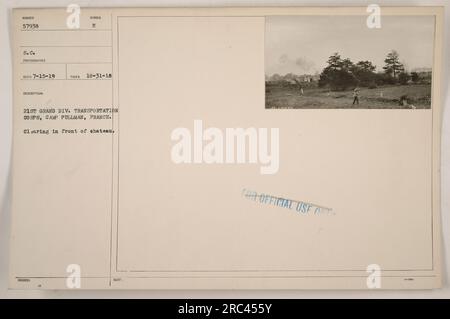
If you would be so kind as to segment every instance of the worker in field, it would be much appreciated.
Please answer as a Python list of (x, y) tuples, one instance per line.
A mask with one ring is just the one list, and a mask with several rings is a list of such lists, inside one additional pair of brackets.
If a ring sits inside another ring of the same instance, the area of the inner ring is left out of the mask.
[(300, 95), (302, 95), (303, 97), (304, 92), (302, 83), (297, 79), (295, 77), (294, 80), (296, 83), (299, 89), (300, 93)]
[(400, 97), (399, 104), (401, 106), (408, 106), (408, 99), (407, 95), (403, 95)]
[(359, 105), (359, 89), (357, 86), (353, 91), (353, 101), (352, 105)]

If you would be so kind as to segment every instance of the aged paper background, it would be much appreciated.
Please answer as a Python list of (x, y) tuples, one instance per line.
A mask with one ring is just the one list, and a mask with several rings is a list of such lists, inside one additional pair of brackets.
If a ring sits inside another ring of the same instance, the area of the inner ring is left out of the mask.
[[(314, 198), (316, 191), (314, 191), (314, 187), (319, 187), (316, 185), (314, 185), (314, 173), (309, 171), (310, 172), (305, 172), (302, 176), (305, 181), (302, 181), (302, 185), (297, 185), (295, 182), (287, 183), (287, 185), (283, 185), (283, 183), (286, 179), (277, 183), (275, 180), (275, 184), (280, 187), (276, 187), (276, 189), (279, 189), (283, 191), (288, 194), (292, 194), (292, 186), (299, 187), (302, 192), (305, 192), (308, 198), (303, 198), (306, 200), (310, 200), (313, 201), (313, 200), (318, 203), (322, 203), (322, 199), (320, 196), (326, 192), (326, 187), (320, 191), (321, 195), (319, 196), (316, 195), (317, 198)], [(411, 152), (418, 152), (416, 153), (411, 153), (418, 162), (413, 162), (409, 161), (407, 165), (403, 165), (401, 166), (405, 169), (404, 176), (408, 176), (410, 175), (412, 171), (408, 171), (408, 169), (414, 170), (414, 165), (422, 165), (426, 162), (429, 161), (429, 158), (422, 157), (419, 155), (423, 155), (423, 151), (419, 149), (416, 149), (415, 145), (411, 145)], [(218, 116), (217, 119), (213, 119), (210, 121), (212, 122), (204, 120), (207, 125), (209, 124), (213, 126), (220, 127), (224, 127), (229, 126), (224, 119), (224, 115), (227, 115), (225, 114), (220, 114), (223, 116)], [(262, 123), (261, 125), (257, 124), (260, 126), (264, 126), (264, 125), (268, 127), (273, 126), (273, 125), (267, 123), (273, 123), (274, 120), (273, 117), (272, 115), (270, 119), (266, 119), (265, 123), (263, 118), (261, 119)], [(137, 125), (135, 128), (136, 132), (130, 131), (130, 135), (120, 135), (125, 139), (129, 138), (133, 140), (133, 133), (136, 134), (140, 134), (143, 132), (139, 132)], [(358, 195), (361, 195), (357, 193), (356, 194), (349, 191), (350, 194), (344, 199), (348, 199), (350, 201), (355, 200), (354, 196), (355, 197), (357, 202), (358, 198), (362, 200)], [(338, 150), (331, 148), (332, 149), (320, 150), (324, 153), (331, 151), (335, 154), (340, 154), (345, 155), (343, 150)], [(420, 260), (425, 260), (426, 256), (424, 256), (425, 258), (420, 258), (420, 249), (418, 254), (417, 254), (419, 262), (417, 263), (418, 267), (420, 267), (424, 266), (425, 267), (430, 265), (426, 263), (420, 263)], [(193, 124), (192, 123), (189, 119), (185, 119), (184, 123), (183, 120), (184, 119), (180, 119), (181, 126), (185, 126), (188, 127)], [(403, 140), (402, 141), (400, 136), (398, 141), (391, 141), (394, 148), (397, 144), (395, 143), (405, 142), (405, 140), (408, 140), (408, 136), (403, 136)], [(411, 119), (412, 126), (413, 124), (418, 125), (422, 123), (413, 121), (420, 121), (424, 119), (424, 117), (422, 117), (416, 116), (419, 118), (415, 119)], [(389, 169), (395, 169), (395, 167), (391, 167), (383, 168), (379, 168), (378, 162), (377, 164), (376, 162), (377, 166), (373, 165), (377, 168), (378, 168), (387, 173), (389, 172)], [(309, 132), (314, 132), (314, 127), (315, 126), (311, 125), (308, 127), (308, 124), (302, 123), (305, 124), (301, 126), (308, 128), (308, 133)], [(425, 134), (422, 134), (422, 132), (418, 132), (417, 137), (414, 137), (414, 139), (418, 138), (422, 138), (426, 139), (426, 131), (425, 129)], [(375, 141), (377, 136), (373, 136), (368, 133), (359, 138), (363, 139), (363, 137), (367, 139), (369, 137), (373, 138)], [(131, 225), (132, 228), (136, 226), (131, 219), (131, 221), (125, 219), (125, 225)], [(211, 192), (210, 188), (206, 188), (203, 190), (203, 194), (206, 194), (211, 195), (212, 191)], [(145, 122), (146, 118), (148, 118), (154, 116), (153, 112), (150, 112), (147, 117), (142, 116), (142, 121)], [(295, 133), (294, 128), (297, 127), (298, 123), (294, 123), (294, 121), (292, 118), (292, 126), (291, 130)], [(252, 176), (255, 175), (256, 177), (257, 168), (255, 167), (252, 172), (248, 172), (248, 174)], [(310, 145), (306, 144), (309, 148), (310, 149), (317, 149), (318, 147), (317, 145), (313, 144)], [(273, 183), (269, 183), (265, 186), (271, 190), (275, 188), (274, 187)], [(360, 123), (357, 125), (359, 129), (363, 129), (367, 128), (367, 125), (364, 125)], [(240, 170), (240, 168), (232, 167), (229, 168), (231, 174), (233, 174), (233, 170)], [(276, 214), (277, 221), (281, 216), (281, 215), (285, 215), (285, 212), (280, 212), (280, 214)], [(334, 203), (338, 203), (338, 207), (342, 207), (340, 206), (339, 205), (339, 199), (333, 199), (335, 200), (330, 200)], [(202, 167), (197, 168), (187, 169), (190, 170), (194, 171), (198, 170), (202, 171)], [(136, 196), (136, 194), (128, 194), (125, 190), (125, 195), (122, 196)], [(179, 103), (177, 103), (174, 100), (173, 105), (175, 107), (180, 107)], [(324, 135), (320, 135), (318, 136), (322, 136), (325, 141), (326, 136), (326, 132), (322, 132), (322, 129), (321, 132)], [(144, 155), (145, 157), (146, 152), (146, 148), (143, 148), (143, 154), (139, 154), (139, 156)], [(405, 190), (405, 195), (402, 196), (406, 196), (410, 195), (410, 191)], [(325, 193), (327, 198), (333, 198), (331, 193), (329, 194)], [(133, 260), (131, 259), (132, 260), (125, 259), (126, 263), (129, 262), (133, 265)], [(129, 239), (125, 239), (125, 243), (127, 240), (131, 240), (131, 244), (134, 246), (133, 238)], [(237, 108), (237, 104), (229, 103), (227, 105), (232, 107), (236, 105)], [(281, 168), (282, 166), (287, 164), (284, 163), (283, 165), (284, 159), (283, 155), (281, 161), (282, 161)], [(132, 64), (136, 61), (131, 59), (127, 61)], [(418, 225), (426, 224), (426, 221), (421, 221), (423, 222), (418, 223)], [(347, 200), (340, 205), (345, 206), (348, 202)], [(249, 202), (245, 202), (244, 205), (249, 205), (254, 203)], [(219, 124), (222, 119), (225, 123), (226, 124), (222, 125)], [(371, 113), (370, 115), (372, 120), (373, 120), (374, 116), (377, 116)], [(348, 137), (350, 136), (350, 132), (348, 132), (346, 136), (344, 133), (344, 137)], [(388, 207), (388, 209), (393, 209), (393, 211), (396, 211), (395, 207)], [(417, 204), (418, 203), (411, 208), (410, 212), (413, 211)], [(131, 91), (129, 94), (131, 99), (133, 98), (133, 95)], [(301, 169), (303, 168), (296, 165), (296, 170)], [(309, 115), (313, 116), (313, 114), (307, 114), (313, 112), (311, 111), (305, 114), (308, 116)], [(281, 118), (281, 116), (280, 115), (279, 121), (285, 121), (285, 119)], [(391, 116), (394, 117), (391, 121), (395, 122), (396, 118), (398, 120), (395, 116)], [(263, 185), (265, 184), (258, 181), (257, 185)], [(309, 175), (307, 174), (311, 174), (311, 178), (306, 178), (304, 177)], [(225, 194), (224, 198), (229, 198), (229, 194)], [(332, 115), (333, 119), (335, 119), (336, 118), (337, 114)], [(245, 123), (245, 117), (241, 120), (242, 122), (241, 123)], [(188, 172), (185, 174), (189, 174), (196, 173), (198, 172)], [(239, 172), (239, 176), (242, 176), (242, 171), (237, 171)], [(306, 158), (306, 159), (302, 157), (302, 161), (308, 160), (308, 158)], [(366, 193), (362, 191), (360, 191), (365, 195), (371, 195)], [(145, 128), (147, 131), (150, 129), (150, 133), (152, 128)], [(428, 177), (426, 176), (421, 177), (425, 180)], [(145, 79), (145, 74), (142, 74), (142, 78)], [(356, 168), (349, 165), (351, 169), (355, 169)], [(345, 176), (345, 171), (343, 172), (339, 172), (340, 174), (344, 174)], [(417, 205), (420, 207), (420, 205), (426, 205), (426, 203), (425, 203)], [(400, 218), (405, 217), (396, 215), (395, 217), (399, 217)], [(245, 45), (251, 45), (251, 43), (245, 43)], [(127, 92), (125, 89), (125, 95), (127, 98)], [(405, 255), (405, 261), (407, 258), (409, 262), (411, 260), (409, 259), (408, 259)], [(219, 102), (214, 104), (215, 105), (219, 106)], [(292, 216), (286, 217), (288, 216), (283, 216), (290, 219)], [(250, 22), (246, 21), (242, 22), (245, 23), (250, 23), (251, 21)], [(208, 92), (206, 92), (206, 96), (205, 99), (207, 99), (207, 96)], [(246, 69), (250, 65), (245, 65)], [(139, 77), (139, 72), (135, 75)], [(235, 88), (228, 88), (227, 86), (227, 89), (237, 89)], [(87, 188), (86, 193), (90, 192)], [(125, 152), (127, 153), (132, 157), (134, 157), (128, 153), (130, 152)], [(208, 170), (208, 168), (203, 168), (204, 170)], [(132, 171), (131, 172), (130, 176), (133, 176)], [(221, 202), (219, 203), (226, 204), (228, 203), (224, 202), (226, 203)], [(270, 243), (266, 243), (266, 248), (268, 244), (270, 245)], [(150, 186), (151, 188), (151, 185), (142, 185), (145, 186)], [(252, 60), (248, 62), (256, 62)], [(344, 120), (348, 120), (347, 116)], [(276, 194), (281, 195), (277, 191)], [(384, 207), (379, 207), (384, 209), (386, 207), (382, 206)], [(204, 218), (208, 218), (208, 216), (204, 216)], [(405, 240), (405, 244), (411, 244), (406, 242)], [(252, 118), (247, 119), (252, 121)], [(153, 142), (150, 139), (149, 143)], [(279, 174), (281, 174), (282, 170), (281, 169)], [(297, 190), (294, 194), (295, 195), (297, 194)], [(395, 266), (402, 266), (400, 265), (392, 265)], [(240, 125), (240, 123), (238, 123), (235, 125)], [(127, 157), (125, 157), (125, 162), (127, 159)], [(220, 187), (225, 187), (222, 185), (220, 185)], [(146, 224), (144, 223), (141, 225), (143, 226)], [(298, 164), (296, 163), (295, 163), (291, 165), (293, 165)], [(255, 22), (251, 22), (253, 23), (257, 23), (257, 21)], [(255, 39), (255, 42), (257, 42), (257, 39)], [(142, 48), (142, 44), (138, 44), (141, 46)], [(259, 110), (255, 110), (256, 113)], [(121, 114), (125, 113), (121, 111)], [(245, 124), (241, 125), (245, 127)], [(212, 176), (208, 176), (209, 179)], [(400, 184), (399, 186), (405, 186)], [(93, 188), (96, 185), (92, 185)], [(387, 197), (390, 194), (386, 194)], [(204, 203), (198, 202), (200, 203), (200, 205)], [(387, 234), (389, 234), (389, 231), (387, 231)], [(419, 241), (420, 243), (420, 239), (416, 239)], [(332, 121), (334, 123), (329, 123), (332, 124), (336, 124)], [(422, 190), (416, 190), (419, 191), (424, 191)], [(289, 126), (289, 121), (288, 123), (288, 128)], [(125, 180), (125, 186), (126, 184), (127, 180), (126, 182)], [(255, 217), (258, 218), (259, 215)], [(198, 234), (199, 236), (203, 234)], [(413, 245), (414, 245), (414, 243), (410, 243)], [(343, 177), (341, 176), (336, 176), (339, 177)], [(248, 20), (252, 20), (254, 19), (250, 19)], [(127, 25), (125, 25), (126, 29)], [(260, 70), (261, 72), (264, 70)], [(392, 123), (393, 127), (394, 123)], [(307, 164), (304, 166), (308, 166)], [(331, 205), (327, 203), (327, 204), (331, 206)], [(226, 101), (225, 99), (224, 104)], [(277, 117), (278, 115), (274, 116)], [(144, 182), (145, 184), (145, 181), (141, 181)], [(425, 188), (425, 185), (421, 185), (424, 186)], [(129, 115), (132, 116), (132, 114)], [(256, 123), (255, 126), (257, 126)], [(307, 143), (307, 141), (304, 142)], [(134, 69), (137, 70), (139, 69)], [(369, 111), (372, 112), (374, 111)], [(288, 114), (283, 114), (286, 115)], [(403, 119), (403, 114), (402, 117)], [(349, 129), (350, 130), (351, 126)], [(362, 142), (361, 145), (363, 144)], [(345, 146), (344, 149), (345, 151)], [(406, 157), (405, 160), (406, 162)], [(136, 176), (138, 175), (137, 173)], [(229, 185), (232, 186), (234, 185)], [(213, 204), (214, 207), (214, 202)], [(125, 245), (127, 244), (126, 242)], [(331, 122), (331, 118), (330, 121)]]

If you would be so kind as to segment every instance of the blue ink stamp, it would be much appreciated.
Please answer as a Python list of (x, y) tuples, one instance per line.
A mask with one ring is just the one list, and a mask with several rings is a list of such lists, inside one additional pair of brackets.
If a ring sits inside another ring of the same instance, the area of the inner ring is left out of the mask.
[(257, 202), (261, 204), (273, 206), (286, 209), (291, 210), (303, 215), (333, 215), (335, 214), (331, 208), (303, 201), (295, 200), (263, 193), (259, 193), (255, 191), (247, 189), (242, 189), (242, 196), (247, 199)]

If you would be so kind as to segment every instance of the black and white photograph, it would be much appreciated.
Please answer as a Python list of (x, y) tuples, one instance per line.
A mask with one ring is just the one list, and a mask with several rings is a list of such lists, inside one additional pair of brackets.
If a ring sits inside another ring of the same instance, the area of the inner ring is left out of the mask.
[(431, 109), (431, 93), (435, 19), (431, 16), (399, 16), (387, 15), (380, 17), (379, 27), (369, 27), (366, 16), (272, 16), (266, 18), (265, 43), (265, 109)]

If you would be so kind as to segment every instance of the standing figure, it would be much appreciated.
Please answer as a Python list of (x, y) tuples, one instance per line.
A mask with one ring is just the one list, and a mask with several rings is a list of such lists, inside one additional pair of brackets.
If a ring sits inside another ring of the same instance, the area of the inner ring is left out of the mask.
[(353, 99), (354, 97), (352, 105), (355, 105), (355, 102), (358, 106), (359, 104), (359, 89), (357, 86), (353, 91)]
[(400, 97), (399, 104), (401, 106), (408, 106), (408, 100), (407, 95), (403, 95)]
[(294, 79), (294, 80), (297, 84), (299, 88), (301, 96), (302, 94), (302, 97), (304, 93), (303, 86), (299, 80), (298, 79)]

